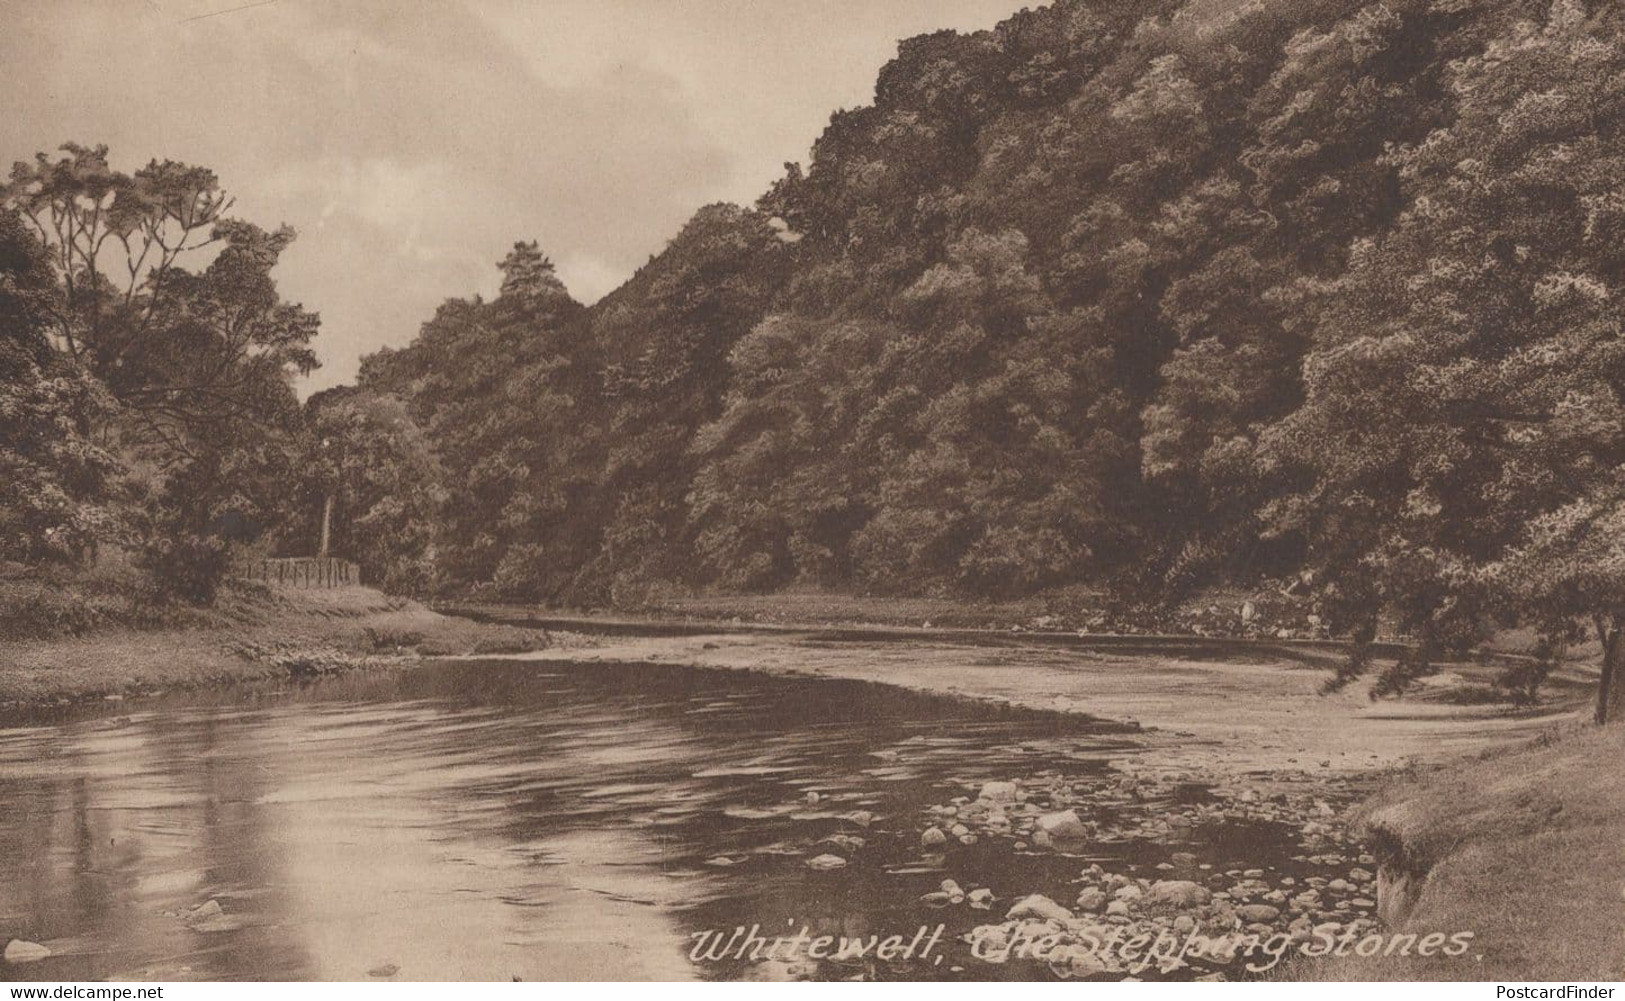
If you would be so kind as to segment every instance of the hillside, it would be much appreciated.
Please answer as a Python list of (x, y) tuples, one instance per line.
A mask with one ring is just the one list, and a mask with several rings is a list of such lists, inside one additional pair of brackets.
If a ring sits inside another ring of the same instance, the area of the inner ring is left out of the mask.
[[(1622, 271), (1619, 124), (1625, 102), (1620, 13), (1574, 0), (1505, 3), (1452, 0), (1113, 3), (1065, 0), (969, 36), (944, 31), (907, 40), (879, 74), (872, 105), (835, 112), (805, 166), (794, 164), (754, 207), (708, 206), (626, 285), (589, 309), (572, 302), (535, 244), (517, 245), (496, 300), (451, 300), (410, 347), (369, 360), (360, 388), (403, 398), (445, 465), (449, 501), (435, 506), (435, 586), (553, 602), (625, 605), (661, 588), (769, 591), (790, 585), (919, 595), (1016, 596), (1079, 584), (1166, 601), (1201, 586), (1315, 572), (1321, 610), (1332, 630), (1368, 641), (1384, 607), (1420, 642), (1420, 661), (1480, 636), (1487, 620), (1523, 619), (1559, 648), (1572, 640), (1573, 561), (1597, 518), (1618, 516), (1622, 372), (1609, 300)], [(1551, 590), (1511, 595), (1505, 584), (1516, 576)]]

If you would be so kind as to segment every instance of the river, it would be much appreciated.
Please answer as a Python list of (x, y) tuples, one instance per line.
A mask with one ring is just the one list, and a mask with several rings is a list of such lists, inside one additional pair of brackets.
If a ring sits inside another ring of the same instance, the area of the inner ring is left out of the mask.
[[(1078, 788), (1112, 788), (1109, 760), (1132, 750), (1127, 728), (1084, 716), (1037, 713), (910, 693), (861, 682), (769, 677), (675, 667), (489, 661), (434, 662), (409, 671), (356, 674), (285, 686), (243, 686), (5, 723), (0, 743), (0, 936), (46, 944), (52, 957), (7, 973), (45, 979), (673, 979), (760, 976), (988, 978), (1034, 975), (1031, 969), (981, 964), (957, 938), (973, 925), (999, 919), (1013, 897), (1040, 890), (1069, 903), (1083, 864), (1149, 874), (1175, 851), (1194, 854), (1206, 868), (1245, 865), (1285, 872), (1302, 863), (1291, 824), (1209, 824), (1170, 838), (1128, 838), (1063, 854), (996, 837), (932, 848), (920, 843), (929, 808), (974, 793), (983, 781), (1047, 774)], [(756, 924), (764, 935), (915, 936), (940, 924), (945, 930), (925, 955), (779, 964), (691, 958), (697, 935)], [(997, 895), (991, 912), (922, 903), (947, 877)], [(1157, 801), (1101, 809), (1156, 812)]]

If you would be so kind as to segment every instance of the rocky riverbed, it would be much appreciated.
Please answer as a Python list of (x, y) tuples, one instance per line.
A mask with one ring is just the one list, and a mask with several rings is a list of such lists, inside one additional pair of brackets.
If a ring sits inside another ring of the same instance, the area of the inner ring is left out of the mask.
[[(1129, 774), (1101, 783), (1075, 783), (1054, 774), (983, 783), (977, 792), (930, 808), (919, 839), (926, 850), (994, 838), (1014, 853), (1056, 853), (1084, 859), (1130, 841), (1142, 844), (1136, 858), (1156, 857), (1142, 846), (1164, 847), (1160, 861), (1127, 865), (1081, 864), (1061, 900), (1039, 892), (1002, 902), (972, 880), (947, 879), (923, 899), (929, 906), (1003, 912), (1005, 920), (981, 922), (961, 936), (975, 961), (1035, 967), (1061, 977), (1222, 979), (1266, 972), (1294, 949), (1361, 938), (1377, 929), (1377, 858), (1351, 838), (1338, 809), (1359, 794), (1364, 783), (1287, 772), (1253, 782), (1211, 786), (1186, 773)], [(1214, 830), (1255, 828), (1258, 824), (1290, 829), (1298, 850), (1286, 858), (1243, 869), (1183, 847), (1190, 840), (1212, 845)]]
[[(1553, 683), (1549, 703), (1522, 709), (1451, 697), (1451, 689), (1482, 682), (1483, 667), (1456, 666), (1418, 698), (1376, 700), (1365, 680), (1327, 696), (1322, 685), (1336, 656), (1290, 646), (1075, 640), (1063, 646), (1020, 637), (874, 637), (783, 629), (772, 634), (637, 635), (602, 639), (595, 648), (521, 655), (524, 660), (695, 667), (794, 677), (858, 680), (962, 699), (1128, 724), (1099, 781), (1014, 769), (993, 780), (1013, 784), (1015, 794), (967, 781), (912, 821), (914, 859), (906, 863), (932, 881), (914, 891), (921, 910), (941, 917), (960, 949), (952, 974), (1016, 980), (1052, 974), (1106, 979), (1274, 976), (1301, 955), (1356, 956), (1354, 949), (1396, 927), (1414, 902), (1417, 875), (1401, 864), (1383, 879), (1383, 853), (1349, 833), (1356, 804), (1396, 770), (1429, 766), (1529, 740), (1567, 723), (1583, 708), (1584, 678)], [(1119, 945), (1181, 934), (1258, 941), (1251, 957), (1182, 949), (1149, 962), (1124, 955)], [(858, 865), (863, 853), (825, 847), (817, 850)], [(1015, 945), (1036, 939), (1043, 957)], [(1454, 945), (1438, 962), (1463, 961)], [(1296, 962), (1287, 976), (1318, 964)]]

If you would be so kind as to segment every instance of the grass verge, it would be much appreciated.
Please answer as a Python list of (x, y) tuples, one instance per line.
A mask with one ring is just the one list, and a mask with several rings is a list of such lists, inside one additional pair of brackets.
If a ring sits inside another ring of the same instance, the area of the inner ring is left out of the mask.
[(0, 707), (15, 709), (96, 698), (114, 698), (237, 681), (332, 673), (356, 668), (398, 665), (424, 657), (474, 653), (509, 653), (546, 648), (568, 639), (557, 634), (442, 616), (418, 603), (359, 586), (306, 590), (277, 589), (237, 582), (225, 591), (216, 607), (165, 620), (152, 627), (108, 626), (78, 635), (47, 637), (0, 637)]
[(1616, 980), (1625, 978), (1625, 767), (1625, 725), (1600, 728), (1574, 726), (1527, 745), (1501, 750), (1424, 773), (1398, 777), (1363, 806), (1355, 820), (1426, 876), (1410, 910), (1395, 931), (1419, 933), (1472, 931), (1472, 947), (1459, 957), (1345, 956), (1296, 963), (1286, 973), (1290, 979), (1321, 981), (1405, 980), (1554, 981)]

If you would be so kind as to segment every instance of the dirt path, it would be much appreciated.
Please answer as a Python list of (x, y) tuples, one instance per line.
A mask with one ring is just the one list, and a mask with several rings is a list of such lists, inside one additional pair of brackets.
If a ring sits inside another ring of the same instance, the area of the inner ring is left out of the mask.
[(1537, 710), (1515, 711), (1499, 705), (1461, 705), (1451, 699), (1467, 687), (1473, 668), (1443, 671), (1421, 694), (1405, 700), (1372, 702), (1362, 682), (1337, 695), (1319, 695), (1329, 661), (1325, 654), (1280, 650), (1218, 656), (1198, 649), (1169, 652), (1062, 649), (1010, 640), (998, 643), (831, 641), (813, 632), (764, 635), (729, 634), (605, 639), (592, 649), (547, 650), (521, 655), (526, 659), (589, 662), (641, 662), (864, 680), (938, 694), (996, 701), (1038, 710), (1070, 712), (1141, 724), (1143, 748), (1131, 757), (1136, 766), (1226, 774), (1304, 770), (1343, 774), (1439, 760), (1529, 737), (1575, 716), (1584, 704), (1581, 687), (1559, 684), (1551, 701)]

